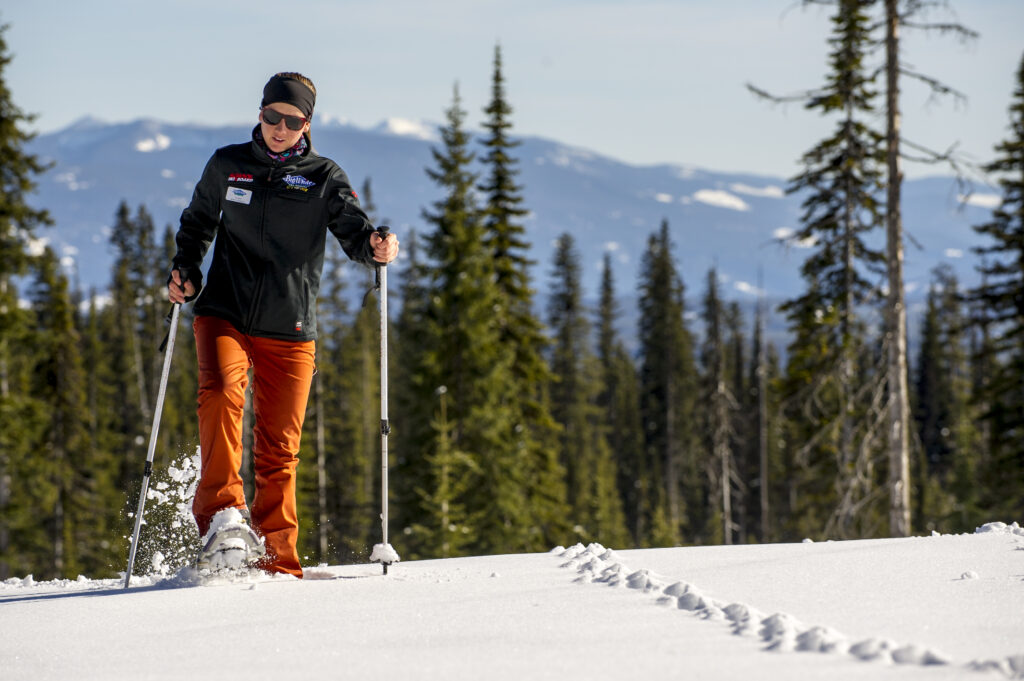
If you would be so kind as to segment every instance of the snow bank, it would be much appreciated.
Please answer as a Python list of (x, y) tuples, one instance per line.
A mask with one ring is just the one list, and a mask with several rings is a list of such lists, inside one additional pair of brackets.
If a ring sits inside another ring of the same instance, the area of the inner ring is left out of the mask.
[(1001, 522), (991, 522), (980, 527), (975, 530), (975, 534), (995, 534), (1012, 535), (1024, 537), (1024, 529), (1016, 521), (1011, 525)]

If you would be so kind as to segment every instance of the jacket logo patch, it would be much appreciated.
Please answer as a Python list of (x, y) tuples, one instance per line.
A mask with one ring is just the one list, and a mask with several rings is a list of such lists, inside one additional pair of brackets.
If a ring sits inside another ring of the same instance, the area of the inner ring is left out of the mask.
[(316, 183), (313, 182), (300, 175), (285, 175), (283, 180), (289, 188), (304, 191), (308, 191), (309, 188), (313, 187)]
[(240, 203), (245, 205), (249, 205), (252, 197), (252, 191), (228, 186), (225, 199), (229, 201)]
[(249, 174), (233, 173), (229, 175), (228, 182), (236, 182), (243, 183), (241, 182), (252, 183), (254, 180), (253, 175)]
[(303, 328), (303, 323), (300, 319), (300, 321), (296, 321), (295, 326), (295, 331), (297, 332), (301, 332)]

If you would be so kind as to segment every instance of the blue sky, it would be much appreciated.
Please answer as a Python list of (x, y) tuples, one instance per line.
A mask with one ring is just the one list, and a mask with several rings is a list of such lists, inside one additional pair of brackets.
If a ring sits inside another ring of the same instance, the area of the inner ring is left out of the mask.
[[(455, 0), (330, 0), (225, 2), (214, 0), (35, 0), (7, 4), (0, 11), (0, 22), (11, 25), (5, 35), (13, 60), (4, 75), (19, 107), (37, 115), (36, 129), (51, 132), (87, 114), (115, 122), (150, 116), (171, 122), (232, 123), (255, 121), (263, 82), (276, 70), (299, 70), (314, 79), (319, 91), (317, 111), (367, 127), (389, 117), (440, 122), (457, 80), (471, 126), (479, 125), (489, 92), (493, 46), (501, 42), (515, 133), (548, 137), (638, 164), (668, 163), (781, 176), (793, 175), (800, 156), (832, 127), (798, 105), (772, 106), (755, 99), (745, 88), (747, 81), (781, 94), (819, 86), (826, 72), (828, 9), (799, 7), (797, 0), (518, 0), (514, 2)], [(1024, 3), (1020, 0), (949, 0), (950, 12), (936, 12), (935, 20), (956, 19), (981, 33), (979, 41), (965, 47), (951, 37), (905, 34), (904, 56), (914, 69), (941, 79), (968, 95), (966, 106), (947, 100), (929, 103), (923, 89), (907, 82), (903, 105), (906, 137), (940, 150), (954, 144), (979, 162), (991, 158), (993, 146), (1007, 136), (1008, 108), (1023, 50)], [(908, 177), (937, 171), (910, 164)]]

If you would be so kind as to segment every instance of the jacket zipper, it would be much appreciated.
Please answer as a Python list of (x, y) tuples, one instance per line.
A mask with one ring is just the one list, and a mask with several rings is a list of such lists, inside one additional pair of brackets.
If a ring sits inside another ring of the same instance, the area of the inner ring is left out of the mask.
[[(261, 251), (265, 252), (265, 233), (266, 211), (267, 203), (271, 192), (270, 189), (274, 172), (279, 162), (275, 162), (268, 170), (267, 177), (267, 186), (264, 191), (261, 206), (259, 226), (259, 242)], [(265, 276), (265, 269), (260, 272), (253, 298), (250, 304), (250, 308), (244, 331), (245, 335), (252, 335), (253, 328), (261, 297)]]

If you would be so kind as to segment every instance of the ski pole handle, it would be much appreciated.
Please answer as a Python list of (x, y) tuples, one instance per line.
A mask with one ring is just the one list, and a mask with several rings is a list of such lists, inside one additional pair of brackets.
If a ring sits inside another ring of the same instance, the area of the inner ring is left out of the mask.
[[(386, 241), (389, 236), (390, 232), (390, 226), (386, 225), (382, 225), (377, 227), (375, 233), (380, 237), (382, 241)], [(388, 263), (375, 262), (376, 267), (386, 267)]]

